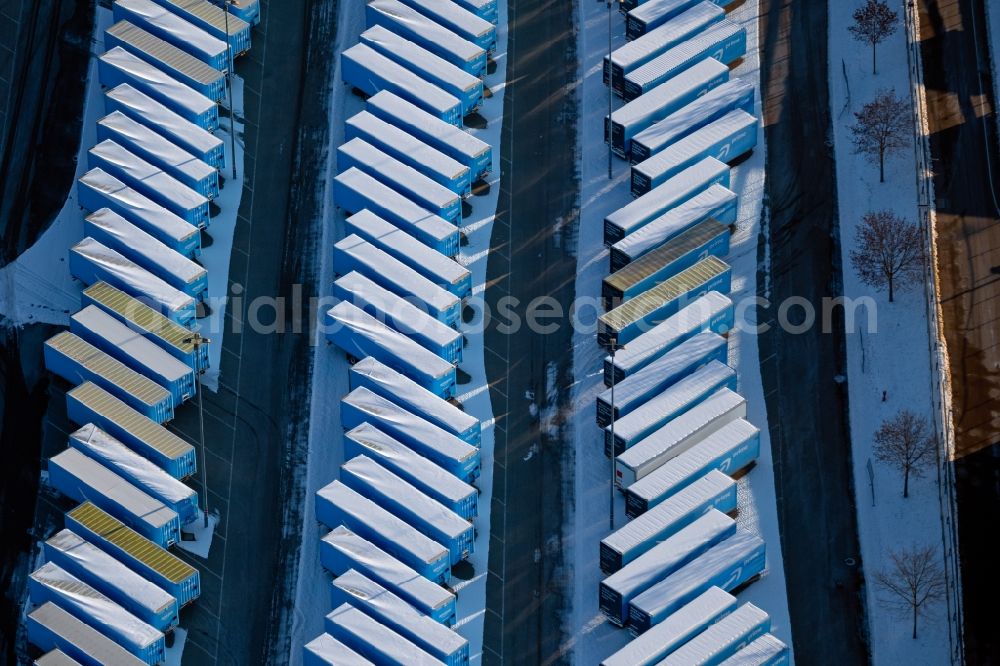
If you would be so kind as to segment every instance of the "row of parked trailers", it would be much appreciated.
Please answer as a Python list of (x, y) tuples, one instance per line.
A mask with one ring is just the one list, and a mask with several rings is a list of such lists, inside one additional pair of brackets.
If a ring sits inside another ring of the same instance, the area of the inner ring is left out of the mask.
[(765, 543), (756, 535), (737, 529), (737, 478), (759, 457), (759, 430), (747, 421), (747, 401), (737, 393), (737, 374), (728, 364), (727, 333), (735, 326), (731, 268), (724, 262), (739, 207), (727, 164), (754, 148), (757, 132), (754, 85), (730, 77), (730, 66), (746, 53), (746, 30), (725, 18), (724, 4), (694, 0), (649, 0), (625, 3), (628, 43), (604, 59), (604, 81), (627, 102), (605, 119), (605, 138), (615, 153), (632, 162), (630, 188), (636, 200), (604, 219), (604, 242), (609, 248), (610, 272), (601, 285), (606, 312), (598, 319), (597, 343), (616, 348), (604, 361), (605, 391), (596, 398), (596, 422), (603, 432), (604, 454), (614, 459), (615, 485), (625, 494), (628, 522), (600, 542), (600, 567), (606, 575), (599, 588), (599, 609), (613, 624), (629, 628), (636, 639), (601, 663), (606, 666), (712, 663), (786, 663), (788, 648), (771, 635), (768, 614), (750, 604), (739, 606), (733, 595), (765, 572)]
[(66, 392), (68, 418), (82, 427), (69, 436), (69, 448), (48, 460), (48, 483), (77, 506), (65, 514), (65, 527), (42, 544), (45, 563), (31, 574), (27, 585), (33, 608), (26, 617), (28, 641), (46, 653), (35, 661), (40, 664), (161, 664), (166, 659), (166, 635), (178, 625), (180, 610), (200, 596), (200, 572), (167, 550), (181, 540), (181, 527), (201, 517), (196, 492), (183, 482), (197, 472), (194, 448), (163, 425), (195, 391), (197, 374), (208, 368), (208, 346), (196, 344), (188, 325), (194, 320), (196, 303), (207, 293), (207, 271), (196, 262), (201, 246), (200, 230), (210, 223), (210, 200), (218, 195), (224, 143), (210, 133), (218, 127), (218, 106), (225, 93), (225, 75), (234, 57), (250, 48), (250, 24), (259, 22), (258, 0), (208, 3), (203, 0), (117, 0), (113, 5), (115, 23), (104, 32), (105, 53), (99, 57), (98, 74), (105, 89), (107, 115), (97, 123), (98, 143), (88, 151), (88, 171), (78, 182), (78, 202), (85, 211), (85, 238), (70, 249), (70, 272), (85, 283), (81, 310), (70, 317), (70, 328), (44, 343), (45, 367), (74, 387)]

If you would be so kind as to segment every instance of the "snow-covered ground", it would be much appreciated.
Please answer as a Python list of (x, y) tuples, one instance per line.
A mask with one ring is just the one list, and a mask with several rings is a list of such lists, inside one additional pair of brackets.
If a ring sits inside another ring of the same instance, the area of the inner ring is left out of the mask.
[[(595, 398), (604, 388), (601, 372), (604, 353), (597, 346), (593, 330), (574, 333), (574, 397), (575, 506), (567, 532), (572, 535), (574, 583), (573, 606), (567, 649), (572, 651), (577, 664), (592, 664), (618, 650), (630, 640), (629, 633), (606, 622), (598, 607), (598, 586), (602, 576), (598, 565), (599, 543), (609, 532), (607, 515), (611, 464), (602, 452), (602, 433), (594, 421)], [(630, 201), (627, 162), (614, 158), (614, 180), (607, 179), (607, 148), (600, 130), (607, 110), (607, 88), (601, 83), (601, 62), (607, 51), (607, 11), (601, 3), (581, 2), (578, 7), (581, 101), (579, 132), (581, 183), (581, 217), (578, 244), (576, 297), (597, 297), (602, 279), (608, 274), (608, 253), (602, 242), (602, 218)], [(760, 374), (757, 341), (752, 331), (734, 331), (729, 338), (729, 363), (739, 372), (738, 392), (748, 400), (748, 419), (761, 430), (761, 456), (757, 466), (739, 481), (739, 529), (759, 534), (768, 546), (767, 574), (739, 595), (741, 601), (750, 601), (770, 614), (773, 634), (791, 646), (791, 636), (777, 518), (770, 443)], [(757, 248), (763, 202), (765, 151), (762, 128), (758, 130), (758, 144), (752, 156), (733, 170), (731, 188), (741, 196), (738, 223), (726, 261), (733, 266), (733, 301), (756, 296)], [(759, 96), (758, 1), (747, 0), (728, 16), (746, 28), (749, 52), (731, 75), (755, 81)], [(615, 47), (624, 43), (623, 19), (614, 9), (613, 23)], [(619, 493), (616, 498), (616, 528), (624, 524), (624, 501)]]
[[(306, 471), (302, 537), (289, 656), (292, 666), (302, 663), (302, 646), (323, 631), (323, 618), (331, 610), (328, 583), (330, 576), (319, 563), (319, 539), (329, 530), (315, 521), (315, 491), (337, 478), (339, 466), (343, 461), (343, 432), (340, 424), (339, 401), (348, 391), (348, 367), (343, 355), (317, 331), (314, 338), (315, 348), (308, 455)], [(494, 422), (484, 364), (483, 332), (480, 326), (462, 325), (466, 343), (461, 370), (470, 375), (470, 381), (457, 387), (456, 396), (466, 411), (482, 421), (482, 474), (477, 484), (481, 490), (475, 552), (469, 559), (476, 575), (468, 581), (452, 578), (451, 585), (458, 595), (456, 630), (469, 640), (473, 663), (481, 663), (482, 653), (493, 471)], [(507, 57), (507, 0), (498, 0), (496, 71), (483, 80), (492, 93), (478, 112), (487, 120), (487, 128), (468, 130), (494, 148), (489, 194), (467, 198), (473, 214), (463, 219), (461, 227), (469, 242), (462, 246), (458, 260), (473, 273), (473, 299), (483, 298), (491, 231), (496, 212), (500, 173), (500, 142)], [(336, 173), (335, 148), (343, 142), (343, 121), (363, 109), (365, 104), (341, 83), (339, 58), (332, 78), (331, 131), (325, 190), (320, 197), (325, 202), (322, 237), (316, 251), (322, 255), (320, 281), (324, 296), (329, 296), (333, 279), (331, 247), (343, 234), (343, 212), (332, 206), (332, 178)], [(340, 3), (336, 46), (330, 52), (338, 54), (353, 45), (364, 28), (364, 3)]]
[(896, 302), (889, 304), (887, 293), (875, 291), (859, 282), (849, 260), (859, 222), (868, 211), (888, 209), (912, 222), (919, 221), (916, 156), (909, 147), (886, 162), (886, 183), (879, 183), (878, 165), (853, 152), (850, 130), (856, 112), (881, 89), (892, 88), (904, 98), (911, 91), (907, 57), (907, 40), (900, 11), (899, 31), (878, 49), (878, 75), (872, 76), (871, 51), (851, 38), (848, 31), (857, 2), (829, 4), (829, 77), (837, 168), (838, 197), (845, 297), (855, 299), (870, 296), (874, 301), (872, 326), (862, 315), (847, 333), (850, 418), (859, 531), (865, 572), (871, 650), (874, 664), (949, 664), (949, 633), (944, 601), (924, 611), (917, 641), (910, 638), (909, 619), (889, 612), (878, 600), (884, 596), (875, 583), (876, 573), (887, 566), (887, 554), (894, 549), (932, 545), (942, 554), (942, 510), (933, 466), (924, 478), (910, 479), (910, 498), (902, 499), (902, 476), (876, 460), (872, 450), (873, 434), (883, 422), (905, 408), (925, 416), (933, 424), (933, 391), (937, 380), (932, 371), (925, 293), (921, 284), (909, 291), (896, 291)]

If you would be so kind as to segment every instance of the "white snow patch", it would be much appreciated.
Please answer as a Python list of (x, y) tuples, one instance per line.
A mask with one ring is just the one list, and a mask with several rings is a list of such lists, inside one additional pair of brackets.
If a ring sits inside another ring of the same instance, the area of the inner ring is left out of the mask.
[(181, 666), (184, 646), (186, 642), (187, 630), (180, 627), (175, 627), (173, 631), (173, 641), (170, 647), (165, 650), (165, 666)]
[(203, 514), (200, 511), (198, 517), (193, 521), (183, 526), (182, 532), (193, 537), (193, 540), (182, 540), (177, 543), (178, 547), (204, 559), (208, 558), (209, 553), (216, 527), (220, 521), (219, 513), (210, 513), (207, 527), (203, 518)]

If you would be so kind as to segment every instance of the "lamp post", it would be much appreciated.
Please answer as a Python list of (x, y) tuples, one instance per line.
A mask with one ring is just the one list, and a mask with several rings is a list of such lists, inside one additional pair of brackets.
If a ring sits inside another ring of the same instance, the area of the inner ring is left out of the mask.
[(611, 415), (610, 434), (611, 438), (610, 451), (610, 466), (611, 470), (609, 500), (609, 526), (610, 530), (614, 530), (615, 481), (616, 461), (614, 432), (615, 422), (615, 367), (614, 362), (616, 350), (617, 351), (625, 347), (618, 344), (616, 337), (610, 337), (608, 344), (610, 350), (611, 364)]
[(227, 66), (226, 75), (229, 103), (229, 111), (231, 142), (232, 176), (234, 182), (237, 177), (235, 147), (235, 132), (234, 109), (232, 89), (232, 71), (234, 65), (228, 19), (229, 13), (228, 8), (233, 0), (224, 0), (222, 7), (224, 15), (227, 52)]
[(611, 117), (613, 105), (613, 89), (611, 77), (612, 34), (612, 0), (607, 0), (608, 20), (608, 111), (605, 130), (607, 138), (608, 148), (608, 175), (609, 181), (613, 176), (612, 169), (613, 165), (612, 144), (611, 130), (612, 128)]
[(201, 344), (207, 344), (211, 341), (196, 332), (191, 336), (184, 339), (184, 343), (193, 345), (195, 353), (195, 358), (198, 365), (196, 369), (196, 389), (198, 401), (199, 424), (201, 481), (203, 488), (202, 507), (203, 511), (204, 527), (208, 528), (208, 495), (206, 453), (203, 412), (203, 402), (201, 376), (203, 371), (198, 360), (200, 356), (199, 352)]

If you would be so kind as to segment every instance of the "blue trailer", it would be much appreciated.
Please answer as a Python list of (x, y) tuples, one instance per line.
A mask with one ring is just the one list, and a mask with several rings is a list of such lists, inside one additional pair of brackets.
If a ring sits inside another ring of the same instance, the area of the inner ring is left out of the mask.
[(122, 84), (129, 84), (165, 105), (187, 120), (210, 132), (218, 129), (218, 106), (214, 101), (180, 82), (122, 48), (115, 47), (101, 55), (98, 60), (98, 70), (101, 85), (109, 89)]
[(730, 474), (734, 474), (754, 463), (759, 456), (759, 430), (747, 421), (740, 419), (727, 425), (688, 450), (663, 464), (655, 471), (626, 489), (626, 513), (630, 516), (637, 516), (667, 499), (712, 470), (717, 470)]
[(483, 81), (419, 45), (396, 34), (381, 25), (375, 25), (361, 34), (361, 42), (457, 98), (461, 103), (463, 117), (473, 112), (482, 104), (484, 91)]
[(604, 573), (612, 574), (634, 561), (655, 546), (713, 508), (730, 515), (737, 510), (737, 491), (735, 481), (722, 472), (714, 471), (708, 474), (653, 509), (629, 522), (602, 540), (600, 544), (600, 568)]
[(142, 536), (93, 504), (88, 500), (65, 514), (65, 527), (117, 559), (131, 569), (176, 598), (182, 608), (197, 599), (200, 594), (200, 576), (198, 570)]
[(409, 640), (450, 666), (466, 666), (470, 659), (469, 642), (457, 633), (415, 610), (409, 603), (386, 588), (355, 570), (350, 570), (334, 579), (331, 586), (331, 604), (334, 609), (344, 604), (353, 606), (375, 620)]
[(156, 132), (119, 111), (114, 111), (97, 122), (97, 137), (99, 141), (112, 140), (149, 162), (163, 169), (178, 180), (208, 199), (216, 198), (219, 193), (219, 174), (217, 170)]
[(393, 437), (419, 454), (429, 459), (466, 483), (473, 484), (480, 474), (480, 451), (452, 434), (417, 416), (363, 387), (358, 387), (341, 400), (341, 424), (347, 430), (355, 428), (366, 422)]
[(228, 42), (234, 57), (249, 51), (251, 47), (251, 25), (231, 11), (229, 16), (218, 7), (204, 0), (155, 0), (158, 4), (176, 14), (193, 25), (207, 32), (214, 37)]
[(461, 196), (436, 182), (416, 169), (403, 163), (360, 138), (356, 138), (348, 141), (337, 148), (337, 166), (339, 171), (345, 171), (353, 167), (364, 172), (442, 218), (456, 225), (460, 223), (462, 216), (462, 201)]
[(746, 54), (747, 41), (745, 28), (726, 19), (709, 27), (703, 32), (663, 53), (626, 74), (624, 78), (623, 96), (629, 102), (675, 76), (685, 69), (706, 58), (713, 58), (727, 65), (731, 65)]
[(625, 301), (649, 290), (708, 256), (725, 257), (730, 249), (730, 228), (711, 217), (688, 229), (607, 277), (602, 281), (602, 297), (606, 306)]
[(771, 626), (768, 614), (754, 605), (747, 603), (700, 634), (671, 654), (661, 663), (665, 666), (687, 666), (693, 663), (720, 663), (733, 655), (742, 648), (768, 632)]
[(717, 184), (728, 189), (730, 183), (730, 170), (727, 165), (711, 157), (707, 157), (682, 171), (662, 184), (604, 218), (604, 244), (610, 246), (676, 207)]
[(409, 640), (349, 604), (342, 604), (326, 616), (324, 626), (326, 632), (363, 656), (377, 664), (386, 666), (439, 665), (443, 663)]
[(322, 633), (303, 647), (302, 666), (375, 666), (375, 664), (326, 633)]
[(447, 257), (456, 257), (459, 251), (460, 237), (458, 229), (446, 220), (410, 200), (371, 176), (353, 167), (337, 175), (334, 180), (334, 202), (350, 215), (368, 209)]
[(26, 615), (25, 622), (28, 642), (42, 650), (58, 650), (84, 666), (144, 666), (145, 662), (136, 657), (112, 640), (75, 617), (52, 602), (46, 602)]
[(46, 562), (52, 562), (70, 574), (80, 579), (143, 621), (160, 631), (167, 632), (177, 625), (179, 608), (175, 598), (128, 568), (108, 554), (83, 539), (68, 529), (64, 529), (44, 542), (43, 549)]
[(765, 543), (758, 537), (748, 533), (739, 533), (713, 547), (696, 560), (683, 567), (632, 600), (629, 612), (629, 626), (633, 634), (639, 635), (661, 621), (711, 587), (719, 587), (728, 592), (746, 583), (763, 571), (765, 564)]
[(486, 75), (487, 53), (485, 49), (459, 35), (406, 5), (395, 0), (373, 0), (367, 4), (365, 9), (366, 27), (380, 25), (416, 43), (464, 70), (471, 75), (481, 78)]
[(372, 542), (417, 571), (421, 575), (434, 582), (446, 582), (450, 575), (450, 558), (448, 549), (424, 535), (402, 520), (339, 481), (335, 481), (316, 491), (316, 517), (319, 522), (333, 529), (342, 525), (361, 537)]
[(442, 624), (450, 626), (455, 622), (457, 600), (453, 593), (421, 576), (413, 569), (371, 542), (355, 534), (343, 526), (337, 526), (320, 540), (320, 560), (323, 567), (337, 577), (352, 569), (356, 570), (389, 589), (404, 599), (416, 609)]
[(599, 586), (599, 606), (602, 613), (616, 626), (625, 626), (628, 620), (628, 605), (633, 598), (664, 578), (693, 560), (713, 546), (736, 533), (736, 521), (716, 509), (711, 509), (666, 539), (658, 542), (640, 557), (603, 580)]
[(341, 56), (341, 75), (343, 82), (369, 96), (373, 95), (383, 89), (390, 90), (414, 103), (440, 119), (461, 127), (463, 116), (461, 100), (383, 55), (363, 43), (359, 43), (343, 52)]
[(221, 169), (225, 162), (225, 148), (222, 140), (195, 124), (188, 121), (151, 97), (127, 84), (122, 84), (105, 93), (105, 108), (107, 113), (118, 111), (150, 128), (216, 169)]
[(634, 136), (631, 146), (631, 163), (639, 163), (660, 152), (685, 136), (706, 126), (735, 110), (740, 110), (750, 115), (754, 115), (755, 105), (755, 85), (748, 79), (739, 78), (728, 81), (695, 100)]
[(790, 654), (788, 646), (771, 634), (764, 634), (751, 642), (721, 663), (720, 666), (787, 666), (790, 662)]
[(441, 398), (374, 358), (368, 357), (353, 365), (349, 371), (349, 382), (351, 390), (363, 387), (380, 396), (400, 406), (411, 413), (441, 428), (473, 446), (479, 448), (481, 441), (481, 424), (479, 420), (448, 401)]
[(95, 212), (104, 208), (109, 208), (172, 249), (190, 259), (201, 255), (201, 235), (199, 229), (138, 192), (128, 187), (122, 182), (101, 169), (97, 168), (86, 172), (78, 181), (77, 191), (79, 204), (88, 211)]
[(127, 20), (192, 55), (217, 70), (223, 71), (227, 70), (228, 52), (226, 42), (212, 35), (151, 0), (116, 0), (112, 4), (114, 21)]
[(496, 26), (491, 22), (478, 16), (450, 0), (400, 0), (406, 5), (459, 36), (475, 44), (490, 54), (494, 53), (497, 45)]
[(639, 196), (669, 179), (684, 169), (709, 156), (724, 162), (731, 162), (754, 149), (757, 139), (757, 119), (744, 111), (737, 109), (708, 124), (670, 145), (646, 160), (631, 166), (631, 189), (634, 196)]
[(630, 40), (637, 39), (656, 28), (673, 21), (675, 18), (679, 18), (682, 13), (698, 4), (700, 0), (649, 0), (627, 11), (626, 20), (626, 39)]
[(461, 316), (461, 299), (435, 284), (379, 248), (357, 236), (351, 235), (334, 244), (333, 267), (335, 274), (342, 275), (356, 271), (388, 290), (409, 300), (414, 306), (418, 306), (435, 319), (449, 326), (457, 326)]
[[(714, 59), (708, 58), (687, 69), (643, 95), (612, 112), (610, 118), (610, 143), (613, 153), (625, 159), (630, 155), (632, 137), (672, 114), (729, 80), (729, 67)], [(608, 143), (608, 116), (605, 116), (605, 142)]]
[(225, 7), (230, 14), (241, 19), (254, 27), (259, 25), (261, 21), (260, 14), (260, 4), (258, 0), (209, 0), (215, 5), (219, 7)]
[(367, 100), (367, 111), (377, 117), (403, 130), (468, 167), (473, 181), (484, 179), (491, 173), (493, 160), (491, 145), (458, 128), (435, 117), (390, 91), (382, 91)]
[(466, 166), (401, 129), (366, 111), (350, 117), (345, 124), (345, 140), (360, 138), (413, 168), (417, 169), (436, 182), (463, 197), (471, 195), (471, 170)]
[(462, 7), (480, 17), (496, 25), (498, 22), (498, 9), (496, 0), (456, 0), (456, 4)]
[(369, 210), (363, 210), (345, 219), (345, 234), (359, 236), (379, 249), (413, 269), (440, 287), (463, 300), (471, 295), (472, 285), (471, 272), (455, 260), (428, 246)]
[(138, 453), (151, 460), (176, 479), (184, 479), (194, 474), (196, 470), (195, 450), (192, 446), (159, 424), (143, 416), (93, 383), (86, 382), (66, 393), (67, 414), (71, 421), (80, 425), (93, 423), (121, 441)]
[[(712, 2), (702, 1), (689, 8), (666, 23), (654, 29), (616, 49), (611, 54), (610, 61), (612, 90), (619, 96), (623, 96), (625, 75), (661, 54), (691, 38), (708, 27), (724, 19), (726, 11)], [(605, 55), (603, 63), (603, 83), (609, 85), (608, 74), (609, 58)]]

